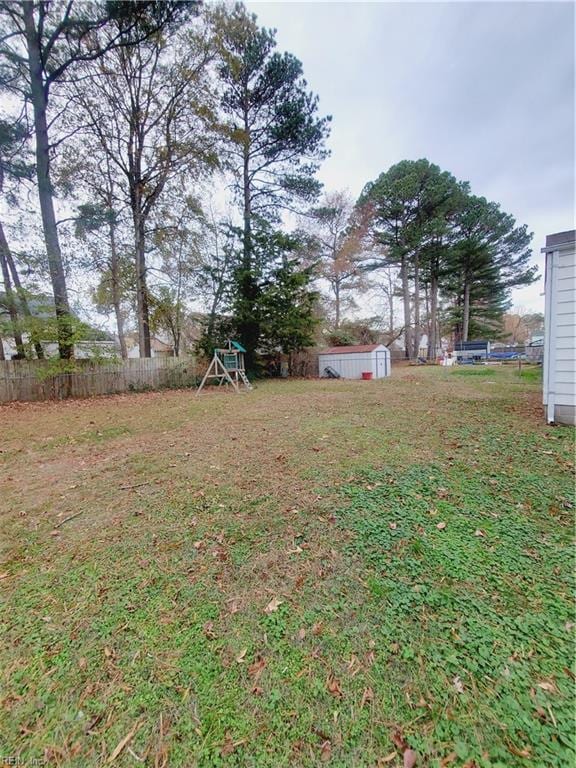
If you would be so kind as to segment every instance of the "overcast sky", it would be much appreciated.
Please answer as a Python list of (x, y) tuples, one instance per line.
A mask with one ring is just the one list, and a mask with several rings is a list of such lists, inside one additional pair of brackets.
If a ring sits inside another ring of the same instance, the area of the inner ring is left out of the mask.
[[(534, 232), (533, 259), (542, 266), (540, 251), (547, 234), (574, 228), (574, 4), (551, 2), (351, 3), (346, 2), (247, 2), (263, 26), (276, 27), (279, 46), (301, 59), (309, 85), (319, 96), (322, 113), (334, 116), (329, 145), (332, 153), (318, 175), (328, 190), (347, 188), (356, 196), (364, 185), (399, 160), (425, 157), (472, 185), (472, 192), (496, 201)], [(513, 294), (514, 304), (530, 310), (543, 310), (543, 280)]]

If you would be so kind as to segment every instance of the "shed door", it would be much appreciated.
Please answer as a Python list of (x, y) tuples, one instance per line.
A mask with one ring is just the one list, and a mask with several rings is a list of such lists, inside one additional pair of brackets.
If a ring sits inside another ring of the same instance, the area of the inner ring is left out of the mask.
[(387, 376), (387, 356), (385, 352), (376, 352), (376, 377), (379, 378)]

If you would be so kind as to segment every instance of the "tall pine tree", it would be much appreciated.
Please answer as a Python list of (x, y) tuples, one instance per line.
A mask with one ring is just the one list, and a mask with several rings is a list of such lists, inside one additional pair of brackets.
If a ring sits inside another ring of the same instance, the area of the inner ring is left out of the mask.
[(326, 156), (325, 143), (329, 130), (329, 118), (318, 116), (318, 98), (308, 90), (300, 61), (291, 54), (276, 51), (275, 32), (258, 27), (255, 16), (247, 12), (243, 5), (238, 4), (231, 9), (218, 9), (213, 16), (220, 59), (219, 71), (224, 91), (222, 103), (225, 119), (224, 130), (239, 203), (242, 213), (242, 260), (236, 275), (238, 293), (237, 324), (240, 338), (247, 351), (247, 365), (252, 368), (261, 330), (256, 308), (259, 298), (259, 287), (256, 273), (254, 235), (256, 221), (276, 222), (282, 209), (295, 209), (300, 201), (311, 202), (318, 196), (320, 186), (313, 176), (319, 163)]

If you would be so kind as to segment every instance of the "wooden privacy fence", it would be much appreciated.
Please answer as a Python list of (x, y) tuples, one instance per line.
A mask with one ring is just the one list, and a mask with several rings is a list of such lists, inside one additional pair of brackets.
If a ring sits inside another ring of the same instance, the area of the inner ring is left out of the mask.
[(58, 363), (53, 360), (27, 360), (0, 361), (0, 402), (49, 400), (117, 393), (192, 386), (196, 383), (196, 361), (192, 358), (165, 358), (159, 357), (102, 362), (86, 359), (72, 361), (73, 370), (66, 372), (58, 372)]

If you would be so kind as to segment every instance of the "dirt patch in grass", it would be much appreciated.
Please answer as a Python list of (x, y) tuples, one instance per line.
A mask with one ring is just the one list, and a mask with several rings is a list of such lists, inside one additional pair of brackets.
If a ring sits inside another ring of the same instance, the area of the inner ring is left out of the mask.
[(455, 377), (440, 368), (402, 369), (386, 382), (300, 381), (265, 383), (243, 397), (211, 392), (197, 398), (186, 390), (4, 408), (1, 464), (3, 630), (0, 741), (4, 754), (66, 766), (103, 766), (122, 744), (115, 765), (229, 766), (402, 765), (404, 749), (417, 749), (422, 765), (559, 765), (573, 756), (566, 716), (570, 705), (566, 590), (572, 574), (566, 542), (570, 532), (571, 432), (544, 425), (537, 384), (520, 380), (508, 369), (491, 370), (491, 378)]

